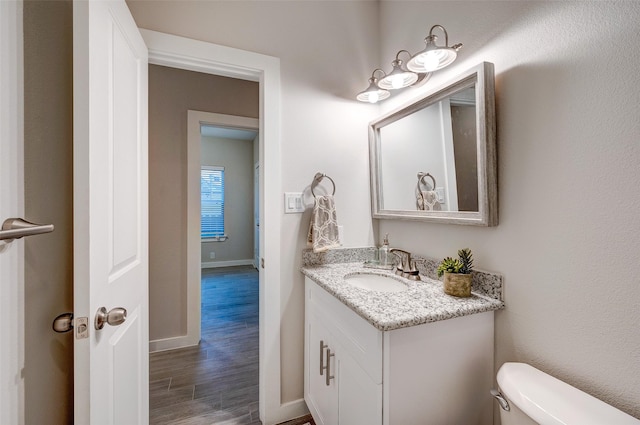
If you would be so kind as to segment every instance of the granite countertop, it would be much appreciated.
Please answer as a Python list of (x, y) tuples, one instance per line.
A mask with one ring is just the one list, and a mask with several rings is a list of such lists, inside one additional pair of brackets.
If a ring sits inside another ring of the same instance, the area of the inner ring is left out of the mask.
[[(492, 298), (474, 291), (470, 298), (460, 298), (447, 295), (443, 292), (442, 282), (421, 275), (421, 281), (412, 281), (396, 275), (390, 271), (366, 268), (360, 263), (334, 263), (304, 266), (300, 271), (307, 276), (379, 330), (386, 331), (478, 313), (503, 309), (505, 304), (498, 299)], [(377, 292), (358, 288), (347, 283), (344, 278), (345, 274), (374, 274), (392, 276), (405, 283), (409, 289), (399, 292)]]

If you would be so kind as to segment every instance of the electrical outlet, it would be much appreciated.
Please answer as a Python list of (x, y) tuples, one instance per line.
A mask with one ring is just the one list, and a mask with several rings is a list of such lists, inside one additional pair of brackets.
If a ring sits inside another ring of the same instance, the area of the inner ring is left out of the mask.
[(210, 259), (215, 259), (215, 252), (211, 251), (213, 252), (210, 252)]

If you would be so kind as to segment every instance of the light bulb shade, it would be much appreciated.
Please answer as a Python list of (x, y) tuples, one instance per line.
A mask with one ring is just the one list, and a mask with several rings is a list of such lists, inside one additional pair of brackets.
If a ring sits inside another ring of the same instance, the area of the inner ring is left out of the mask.
[(357, 95), (357, 100), (364, 102), (375, 103), (382, 100), (386, 99), (390, 96), (390, 92), (386, 90), (380, 88), (377, 84), (377, 79), (372, 78), (368, 80), (370, 84), (367, 89)]
[(423, 73), (431, 72), (439, 70), (451, 64), (457, 58), (457, 53), (454, 49), (447, 47), (440, 47), (435, 49), (426, 49), (418, 53), (411, 58), (407, 65), (408, 69), (414, 72)]
[[(425, 38), (426, 48), (414, 55), (407, 64), (407, 68), (414, 72), (423, 73), (437, 71), (451, 64), (457, 58), (457, 52), (463, 44), (457, 44), (451, 47), (448, 46), (448, 35), (442, 26), (436, 25), (431, 28), (430, 35)], [(438, 27), (444, 31), (446, 39), (445, 46), (437, 46), (435, 43), (438, 37), (431, 32)]]
[(404, 88), (413, 85), (418, 79), (418, 75), (415, 73), (407, 70), (402, 67), (402, 61), (396, 59), (393, 63), (393, 70), (378, 82), (378, 87), (387, 90), (392, 90)]

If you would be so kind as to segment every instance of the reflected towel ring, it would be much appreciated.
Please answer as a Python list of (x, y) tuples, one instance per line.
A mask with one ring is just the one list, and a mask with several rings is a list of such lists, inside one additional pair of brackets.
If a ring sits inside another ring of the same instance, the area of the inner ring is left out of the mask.
[(320, 173), (316, 173), (316, 174), (311, 185), (311, 192), (315, 199), (316, 195), (313, 191), (314, 187), (316, 187), (324, 177), (330, 180), (332, 184), (333, 188), (332, 196), (333, 195), (335, 195), (335, 190), (336, 188), (335, 183), (332, 178), (328, 176), (325, 174)]
[(432, 191), (436, 189), (436, 182), (434, 177), (429, 173), (427, 173), (419, 172), (417, 175), (419, 184), (421, 183), (426, 185), (426, 183), (424, 180), (425, 177), (430, 177), (433, 183), (432, 187)]

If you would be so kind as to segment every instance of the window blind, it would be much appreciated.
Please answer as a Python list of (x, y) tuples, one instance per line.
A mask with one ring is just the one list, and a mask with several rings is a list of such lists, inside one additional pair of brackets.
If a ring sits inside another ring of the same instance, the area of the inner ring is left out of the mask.
[(224, 167), (214, 166), (201, 166), (201, 239), (219, 238), (225, 235), (224, 218)]

